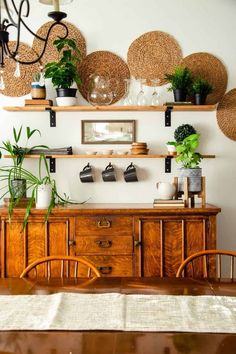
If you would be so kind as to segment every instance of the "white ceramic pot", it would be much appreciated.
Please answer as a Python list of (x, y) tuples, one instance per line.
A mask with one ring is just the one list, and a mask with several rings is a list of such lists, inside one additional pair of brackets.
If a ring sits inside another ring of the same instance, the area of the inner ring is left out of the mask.
[(76, 105), (77, 101), (77, 98), (75, 97), (56, 97), (56, 101), (58, 106), (72, 106)]
[(173, 198), (175, 194), (176, 188), (174, 184), (166, 182), (159, 182), (156, 184), (159, 196), (159, 199), (168, 200)]
[(175, 155), (177, 154), (176, 149), (176, 147), (175, 146), (170, 144), (166, 144), (167, 150), (168, 151), (168, 155), (176, 156)]
[(48, 208), (48, 207), (50, 204), (52, 192), (52, 186), (49, 184), (41, 184), (43, 185), (39, 185), (37, 189), (37, 193), (36, 208)]

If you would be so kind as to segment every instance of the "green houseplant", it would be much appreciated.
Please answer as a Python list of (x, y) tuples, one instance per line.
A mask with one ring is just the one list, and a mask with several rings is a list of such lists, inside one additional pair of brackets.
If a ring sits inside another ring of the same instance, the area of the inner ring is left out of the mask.
[(174, 157), (177, 153), (176, 152), (176, 142), (181, 142), (188, 136), (192, 134), (196, 134), (197, 133), (195, 128), (192, 125), (188, 124), (184, 124), (182, 125), (181, 125), (175, 129), (174, 134), (175, 141), (170, 141), (166, 143), (167, 148), (169, 156), (170, 155), (174, 155)]
[(205, 104), (207, 95), (213, 92), (213, 86), (205, 79), (201, 78), (197, 78), (193, 81), (191, 90), (194, 95), (194, 101), (196, 105), (203, 105)]
[[(66, 195), (63, 197), (59, 194), (57, 190), (56, 181), (51, 177), (47, 161), (45, 155), (41, 154), (39, 160), (38, 174), (36, 175), (25, 169), (16, 165), (14, 166), (5, 166), (0, 169), (0, 176), (1, 180), (7, 182), (7, 188), (9, 193), (11, 197), (9, 202), (8, 209), (9, 219), (11, 220), (12, 213), (15, 207), (17, 207), (22, 198), (21, 194), (16, 198), (11, 182), (15, 175), (15, 174), (19, 173), (19, 168), (22, 177), (26, 182), (26, 190), (28, 195), (23, 223), (23, 229), (26, 226), (32, 207), (34, 207), (36, 201), (36, 208), (41, 208), (46, 209), (46, 213), (45, 220), (46, 221), (53, 208), (57, 204), (64, 204), (68, 203), (73, 204), (82, 204), (87, 201), (80, 203), (76, 201), (69, 200)], [(42, 191), (47, 193), (47, 195), (39, 195)]]
[(193, 79), (192, 78), (192, 74), (190, 70), (186, 67), (181, 66), (177, 66), (172, 74), (165, 74), (165, 78), (171, 85), (169, 89), (171, 92), (172, 90), (174, 94), (174, 98), (176, 102), (182, 102), (186, 101), (186, 97), (191, 87)]
[[(22, 197), (26, 197), (26, 182), (22, 175), (22, 166), (26, 155), (31, 153), (34, 149), (41, 148), (49, 148), (45, 145), (36, 145), (28, 148), (28, 144), (30, 139), (35, 133), (41, 134), (39, 130), (35, 129), (31, 130), (30, 127), (26, 127), (26, 139), (23, 148), (19, 144), (22, 137), (22, 132), (23, 126), (21, 126), (18, 131), (14, 126), (13, 129), (13, 136), (14, 140), (13, 143), (9, 140), (3, 141), (0, 148), (8, 153), (12, 159), (14, 168), (13, 170), (14, 174), (12, 175), (11, 182), (11, 188), (12, 192), (11, 196), (14, 198)], [(5, 194), (9, 193), (7, 191)]]
[(179, 183), (178, 187), (179, 191), (183, 191), (184, 185), (184, 178), (187, 177), (189, 178), (189, 192), (197, 192), (201, 191), (201, 181), (202, 171), (199, 165), (203, 156), (200, 153), (196, 152), (196, 150), (199, 144), (199, 140), (200, 136), (199, 134), (191, 134), (183, 139), (182, 141), (176, 142), (172, 142), (176, 149), (176, 154), (175, 158), (176, 162), (181, 164), (181, 168), (179, 170)]
[[(75, 102), (75, 97), (77, 89), (71, 87), (74, 82), (78, 85), (82, 84), (78, 73), (77, 66), (81, 59), (81, 54), (79, 49), (77, 48), (75, 40), (70, 38), (62, 38), (58, 37), (53, 43), (56, 48), (58, 52), (58, 60), (46, 64), (44, 70), (45, 70), (44, 75), (45, 78), (51, 78), (53, 86), (56, 87), (57, 97), (73, 97), (74, 99), (70, 102)], [(65, 106), (65, 100), (60, 100), (60, 99), (56, 101), (59, 106), (61, 101)]]

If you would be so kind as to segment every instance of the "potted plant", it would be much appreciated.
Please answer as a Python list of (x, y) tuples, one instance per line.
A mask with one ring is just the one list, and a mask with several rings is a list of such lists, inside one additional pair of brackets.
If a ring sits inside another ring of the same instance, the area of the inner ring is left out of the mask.
[[(81, 85), (81, 80), (78, 73), (77, 66), (81, 59), (81, 55), (80, 51), (77, 47), (74, 39), (68, 38), (62, 38), (58, 37), (53, 43), (56, 48), (58, 52), (59, 57), (57, 61), (50, 62), (46, 64), (44, 70), (45, 70), (44, 75), (45, 78), (51, 78), (53, 86), (56, 87), (57, 97), (57, 105), (74, 105), (76, 101), (76, 94), (77, 88), (72, 88), (74, 81), (77, 85)], [(64, 100), (65, 97), (70, 99)]]
[(191, 90), (194, 95), (194, 101), (196, 105), (203, 105), (205, 104), (207, 95), (213, 92), (213, 86), (205, 79), (201, 78), (197, 78), (193, 81)]
[(181, 125), (175, 129), (174, 134), (175, 141), (168, 141), (166, 144), (168, 152), (168, 156), (169, 155), (175, 156), (177, 154), (176, 149), (176, 142), (181, 142), (188, 136), (192, 134), (196, 134), (197, 133), (195, 129), (192, 125), (188, 124), (185, 124)]
[(32, 99), (45, 99), (46, 97), (46, 92), (44, 76), (42, 71), (42, 67), (41, 67), (39, 72), (33, 74), (31, 85), (31, 95)]
[[(12, 170), (14, 173), (11, 179), (11, 192), (12, 190), (11, 197), (14, 198), (19, 198), (17, 197), (26, 198), (26, 182), (22, 175), (22, 167), (24, 159), (26, 155), (31, 153), (34, 149), (41, 148), (49, 148), (45, 145), (36, 145), (28, 148), (28, 143), (31, 137), (36, 133), (41, 134), (39, 130), (35, 129), (31, 130), (30, 127), (26, 127), (26, 138), (25, 147), (22, 147), (18, 144), (22, 136), (22, 131), (23, 127), (21, 126), (18, 131), (13, 126), (13, 132), (14, 142), (12, 143), (8, 140), (2, 142), (3, 146), (0, 148), (8, 153), (12, 157), (13, 165), (14, 169)], [(8, 190), (2, 195), (5, 196), (8, 192)]]
[(183, 168), (180, 168), (179, 182), (178, 187), (179, 191), (183, 191), (184, 185), (184, 178), (189, 176), (189, 192), (201, 192), (201, 181), (202, 171), (199, 165), (201, 161), (202, 157), (200, 153), (196, 152), (197, 146), (198, 148), (200, 135), (198, 134), (191, 134), (183, 139), (182, 141), (177, 142), (173, 142), (176, 148), (177, 153), (175, 158), (176, 162), (181, 164)]
[(168, 90), (173, 91), (174, 95), (175, 102), (182, 102), (186, 101), (187, 92), (188, 93), (192, 83), (192, 75), (191, 71), (187, 67), (177, 66), (172, 74), (167, 74), (166, 73), (165, 78), (171, 85)]
[(1, 179), (7, 181), (7, 187), (11, 197), (8, 207), (9, 219), (11, 220), (12, 213), (14, 209), (18, 205), (22, 198), (20, 194), (16, 199), (14, 189), (11, 182), (14, 178), (14, 176), (20, 172), (22, 177), (26, 182), (26, 190), (28, 194), (26, 209), (23, 222), (23, 229), (26, 225), (32, 208), (36, 201), (36, 208), (42, 208), (47, 209), (45, 220), (46, 221), (53, 208), (57, 204), (64, 204), (68, 203), (73, 204), (82, 204), (86, 202), (81, 203), (74, 201), (70, 200), (65, 196), (64, 198), (57, 192), (56, 181), (53, 179), (51, 177), (48, 165), (45, 155), (41, 154), (39, 160), (39, 165), (38, 176), (25, 169), (16, 165), (3, 167), (0, 169)]

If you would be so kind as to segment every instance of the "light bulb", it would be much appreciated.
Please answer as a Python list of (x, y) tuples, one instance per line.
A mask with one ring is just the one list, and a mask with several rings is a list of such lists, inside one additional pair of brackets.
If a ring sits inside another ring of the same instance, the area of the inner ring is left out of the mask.
[[(14, 73), (14, 77), (19, 78), (21, 75), (20, 70), (20, 66), (19, 62), (16, 62), (16, 68)], [(17, 54), (16, 59), (19, 59), (19, 57)]]
[(0, 90), (4, 90), (5, 89), (5, 85), (3, 77), (3, 70), (0, 70)]

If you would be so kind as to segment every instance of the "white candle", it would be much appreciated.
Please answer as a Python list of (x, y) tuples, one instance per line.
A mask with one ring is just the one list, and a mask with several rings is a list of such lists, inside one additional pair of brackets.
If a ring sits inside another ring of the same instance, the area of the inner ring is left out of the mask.
[(60, 11), (59, 6), (59, 0), (53, 0), (54, 10), (55, 11)]

